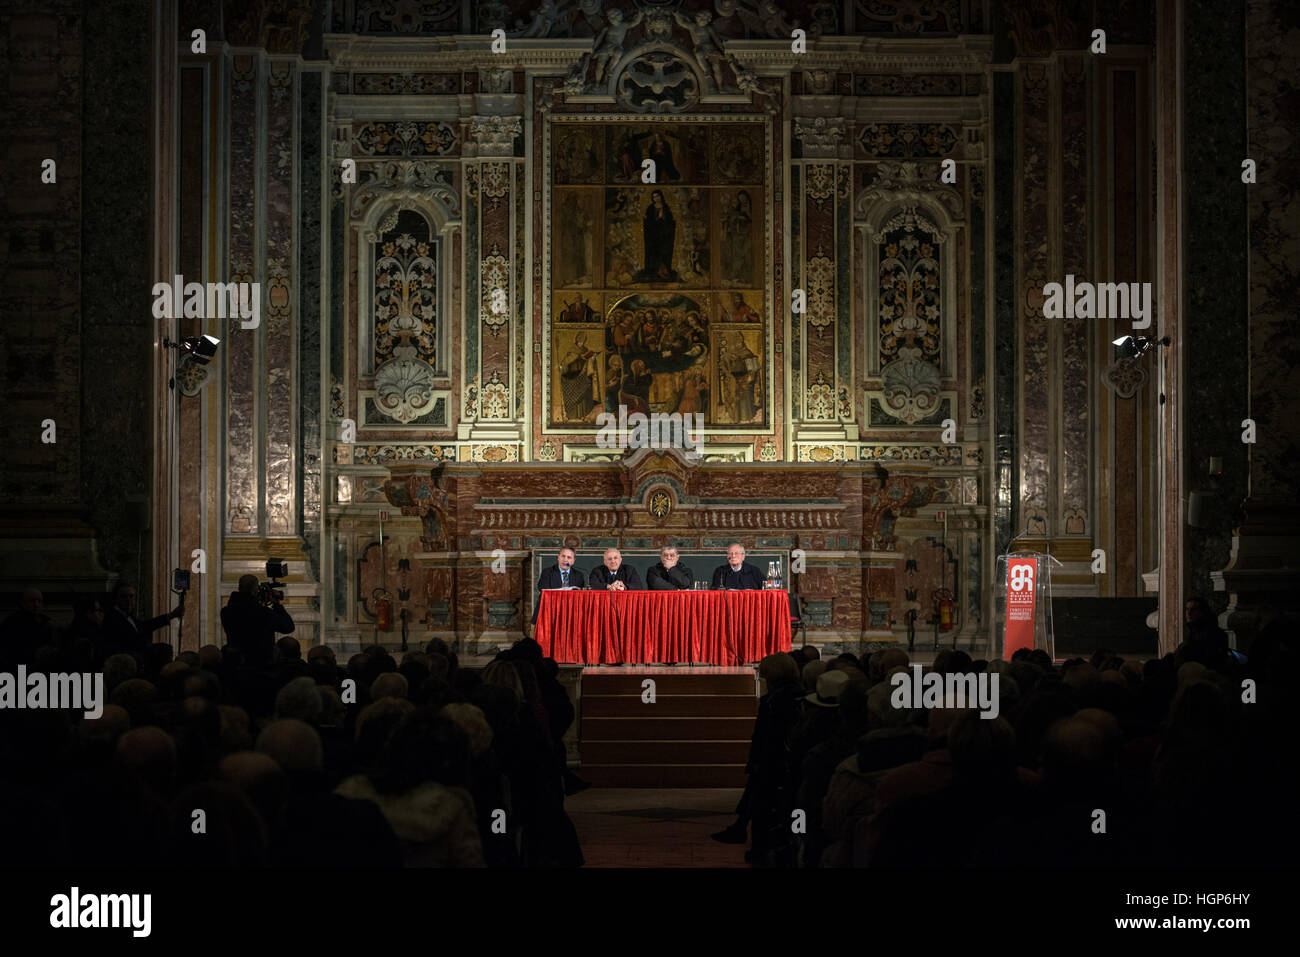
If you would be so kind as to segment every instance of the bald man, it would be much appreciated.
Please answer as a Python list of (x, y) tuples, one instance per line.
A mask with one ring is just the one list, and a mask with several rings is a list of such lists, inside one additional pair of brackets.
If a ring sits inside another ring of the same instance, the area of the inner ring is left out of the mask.
[(603, 564), (592, 570), (590, 577), (591, 588), (617, 591), (630, 590), (644, 590), (644, 586), (635, 568), (624, 563), (620, 551), (616, 548), (609, 548), (604, 554)]
[(734, 543), (729, 546), (727, 563), (719, 566), (715, 569), (712, 578), (712, 589), (743, 590), (755, 590), (763, 588), (764, 578), (757, 567), (746, 562), (746, 549), (739, 543)]

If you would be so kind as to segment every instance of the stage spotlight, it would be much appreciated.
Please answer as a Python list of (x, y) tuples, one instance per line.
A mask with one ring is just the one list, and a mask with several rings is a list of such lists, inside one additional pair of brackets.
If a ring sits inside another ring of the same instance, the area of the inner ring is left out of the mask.
[(164, 347), (176, 348), (186, 354), (195, 362), (200, 365), (207, 365), (214, 356), (220, 342), (218, 338), (208, 335), (188, 337), (177, 343), (165, 338)]
[(189, 335), (178, 343), (173, 342), (169, 344), (179, 348), (200, 365), (206, 365), (212, 361), (212, 356), (217, 355), (217, 346), (221, 346), (221, 340), (213, 335)]
[(1171, 342), (1170, 337), (1166, 336), (1159, 340), (1144, 336), (1122, 336), (1111, 341), (1118, 350), (1118, 356), (1121, 360), (1140, 357), (1153, 346), (1157, 344), (1168, 346)]
[(1145, 337), (1124, 336), (1112, 341), (1118, 350), (1118, 358), (1122, 360), (1137, 358), (1145, 351)]

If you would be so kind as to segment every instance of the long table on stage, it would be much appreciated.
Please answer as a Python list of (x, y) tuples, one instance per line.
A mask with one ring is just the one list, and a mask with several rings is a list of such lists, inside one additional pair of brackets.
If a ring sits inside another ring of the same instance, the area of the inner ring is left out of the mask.
[(561, 663), (704, 663), (734, 665), (758, 661), (768, 654), (791, 651), (790, 595), (783, 589), (712, 591), (628, 591), (543, 589), (534, 636), (546, 655)]

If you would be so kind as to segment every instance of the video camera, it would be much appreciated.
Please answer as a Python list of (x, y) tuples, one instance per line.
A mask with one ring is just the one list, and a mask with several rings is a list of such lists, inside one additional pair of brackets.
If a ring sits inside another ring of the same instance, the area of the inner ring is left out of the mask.
[(260, 604), (268, 605), (274, 602), (282, 602), (284, 598), (283, 583), (279, 579), (288, 576), (287, 561), (276, 559), (271, 559), (266, 562), (265, 571), (268, 581), (259, 583), (256, 594), (257, 600)]

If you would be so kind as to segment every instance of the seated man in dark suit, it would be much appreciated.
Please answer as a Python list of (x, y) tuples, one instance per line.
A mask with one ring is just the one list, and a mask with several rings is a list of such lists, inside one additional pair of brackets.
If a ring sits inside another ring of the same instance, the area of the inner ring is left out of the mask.
[(691, 569), (680, 562), (677, 548), (670, 544), (661, 549), (660, 561), (648, 571), (646, 583), (649, 590), (677, 590), (690, 589), (695, 581)]
[(723, 588), (730, 590), (763, 589), (764, 579), (758, 568), (744, 561), (746, 554), (745, 548), (740, 543), (732, 543), (728, 549), (728, 563), (718, 566), (713, 573), (712, 588), (716, 589)]
[(582, 572), (573, 568), (576, 555), (573, 548), (564, 545), (559, 551), (556, 564), (544, 569), (539, 578), (534, 610), (531, 622), (536, 625), (540, 606), (541, 590), (570, 587), (582, 588), (586, 582)]
[(635, 568), (622, 563), (621, 552), (616, 548), (609, 548), (604, 554), (603, 565), (593, 569), (590, 576), (591, 587), (598, 589), (621, 590), (644, 590), (644, 587)]

